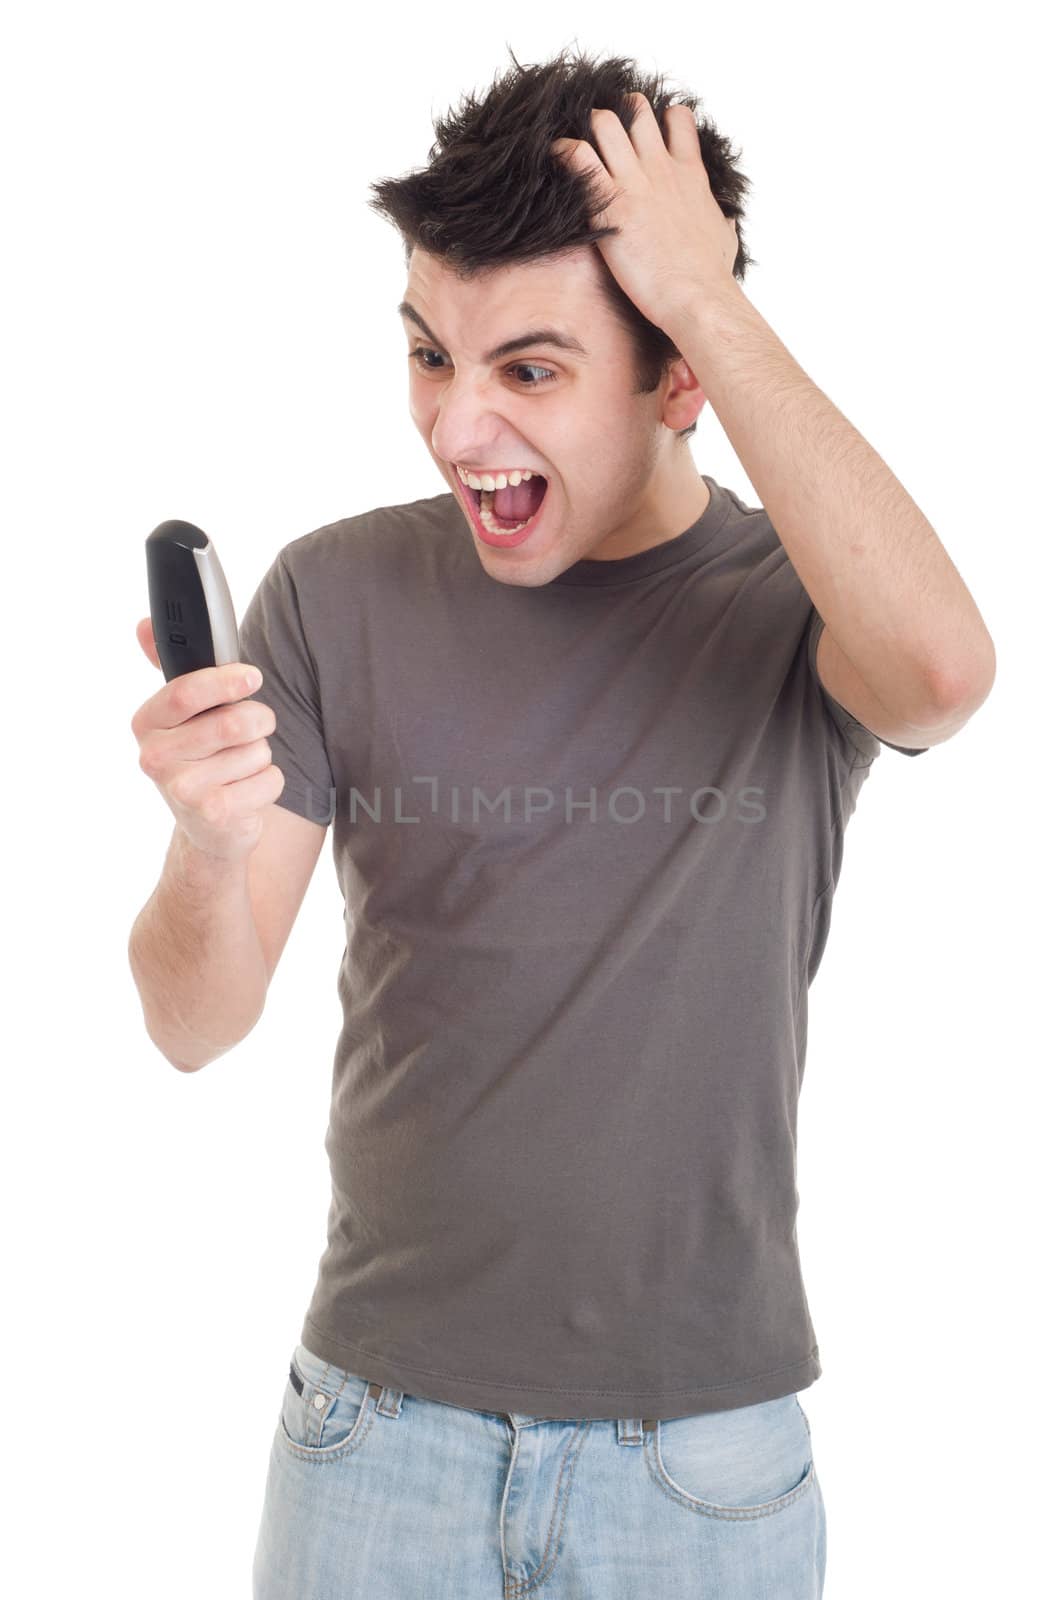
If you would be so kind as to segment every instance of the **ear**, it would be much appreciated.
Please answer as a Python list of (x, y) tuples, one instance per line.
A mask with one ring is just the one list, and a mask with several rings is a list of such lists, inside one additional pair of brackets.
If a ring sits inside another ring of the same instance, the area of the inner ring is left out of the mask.
[(662, 383), (664, 410), (660, 420), (677, 432), (694, 422), (707, 402), (696, 375), (687, 360), (681, 356), (670, 363)]

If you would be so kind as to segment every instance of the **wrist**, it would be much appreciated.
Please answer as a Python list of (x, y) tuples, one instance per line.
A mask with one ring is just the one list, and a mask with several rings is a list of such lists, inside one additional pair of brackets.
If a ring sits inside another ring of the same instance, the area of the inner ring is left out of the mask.
[(662, 328), (682, 352), (686, 346), (704, 345), (705, 341), (723, 338), (745, 319), (758, 315), (736, 279), (729, 275), (709, 283), (701, 283), (687, 295), (680, 306), (674, 309)]
[(177, 878), (190, 890), (214, 893), (228, 889), (241, 890), (247, 885), (248, 853), (232, 858), (214, 855), (200, 847), (182, 827), (178, 824), (171, 847), (171, 861)]

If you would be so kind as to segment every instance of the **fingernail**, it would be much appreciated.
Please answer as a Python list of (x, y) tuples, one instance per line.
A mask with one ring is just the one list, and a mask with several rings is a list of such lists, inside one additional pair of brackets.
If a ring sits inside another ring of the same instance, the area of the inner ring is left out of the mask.
[(260, 670), (256, 668), (251, 668), (245, 675), (245, 682), (248, 689), (255, 690), (261, 685), (262, 677)]

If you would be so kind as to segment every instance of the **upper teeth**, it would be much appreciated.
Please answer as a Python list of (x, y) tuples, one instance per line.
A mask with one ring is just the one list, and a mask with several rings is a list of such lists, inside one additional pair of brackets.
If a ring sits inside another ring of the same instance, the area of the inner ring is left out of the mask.
[(529, 480), (534, 474), (531, 469), (518, 469), (478, 475), (466, 472), (461, 466), (456, 468), (460, 481), (475, 489), (492, 491), (507, 485), (515, 486), (523, 480)]

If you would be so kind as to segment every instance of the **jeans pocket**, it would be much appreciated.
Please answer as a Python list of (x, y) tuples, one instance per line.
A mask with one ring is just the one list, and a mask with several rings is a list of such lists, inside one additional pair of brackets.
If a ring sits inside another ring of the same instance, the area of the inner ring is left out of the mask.
[(705, 1515), (735, 1520), (748, 1520), (781, 1512), (811, 1489), (814, 1477), (810, 1430), (795, 1394), (761, 1404), (658, 1421), (646, 1458), (656, 1482), (676, 1501)]
[(371, 1425), (372, 1411), (369, 1393), (370, 1381), (320, 1359), (299, 1342), (291, 1355), (278, 1424), (280, 1437), (291, 1452), (305, 1458), (320, 1460), (338, 1459), (353, 1449)]

